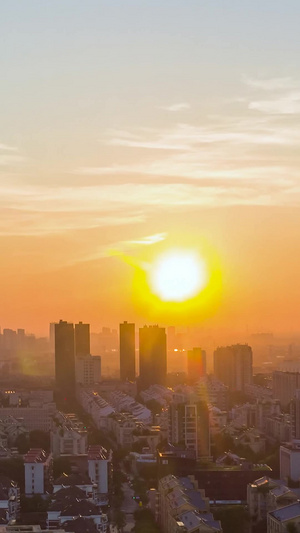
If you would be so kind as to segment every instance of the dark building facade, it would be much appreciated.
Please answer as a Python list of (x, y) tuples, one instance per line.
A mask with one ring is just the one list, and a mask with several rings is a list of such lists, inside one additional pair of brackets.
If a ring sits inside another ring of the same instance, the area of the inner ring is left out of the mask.
[(187, 372), (189, 381), (195, 382), (201, 377), (206, 376), (206, 352), (200, 348), (193, 348), (192, 350), (188, 350), (187, 355)]
[(75, 354), (76, 356), (81, 355), (86, 355), (90, 354), (90, 326), (91, 325), (80, 322), (77, 324), (75, 324)]
[(167, 350), (166, 333), (165, 329), (156, 325), (154, 326), (145, 326), (139, 330), (139, 389), (143, 390), (154, 384), (166, 385), (167, 367)]
[(252, 383), (253, 371), (252, 354), (252, 350), (250, 346), (237, 344), (235, 345), (224, 347), (218, 347), (214, 353), (214, 376), (230, 388), (229, 390), (243, 391), (246, 384)]
[(119, 328), (120, 356), (120, 379), (123, 381), (135, 381), (136, 374), (135, 367), (135, 324), (131, 323), (127, 323), (126, 320), (124, 323), (120, 324)]
[(72, 323), (68, 323), (65, 321), (60, 320), (60, 322), (55, 325), (55, 375), (56, 389), (59, 396), (63, 396), (67, 399), (71, 399), (75, 392), (75, 348), (74, 327)]

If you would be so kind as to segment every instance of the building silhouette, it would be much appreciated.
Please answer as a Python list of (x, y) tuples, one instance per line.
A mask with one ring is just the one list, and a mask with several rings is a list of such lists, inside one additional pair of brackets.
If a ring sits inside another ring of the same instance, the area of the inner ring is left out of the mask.
[(252, 359), (252, 350), (250, 346), (237, 344), (235, 345), (224, 347), (218, 347), (214, 353), (214, 376), (230, 388), (228, 389), (234, 391), (244, 391), (245, 385), (252, 383), (253, 372)]
[(67, 400), (72, 399), (75, 393), (75, 347), (74, 328), (73, 323), (69, 323), (61, 320), (55, 324), (55, 381), (58, 398)]
[(135, 324), (131, 323), (127, 323), (126, 320), (124, 323), (120, 324), (119, 328), (120, 356), (120, 379), (123, 381), (134, 381), (136, 376), (135, 365)]
[(82, 355), (86, 355), (90, 354), (90, 326), (91, 325), (80, 322), (77, 324), (75, 324), (75, 355), (77, 356)]
[(156, 325), (154, 326), (145, 326), (139, 330), (139, 390), (143, 390), (154, 384), (166, 385), (167, 367), (167, 352), (166, 333), (165, 329)]
[(190, 382), (195, 382), (206, 375), (206, 352), (200, 348), (193, 348), (192, 350), (188, 350), (187, 355), (187, 370), (188, 378)]

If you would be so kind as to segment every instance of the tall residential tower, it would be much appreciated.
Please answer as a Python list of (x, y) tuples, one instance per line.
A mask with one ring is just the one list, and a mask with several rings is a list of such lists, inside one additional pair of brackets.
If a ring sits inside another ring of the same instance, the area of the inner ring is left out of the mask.
[(166, 332), (164, 328), (161, 328), (156, 325), (154, 326), (145, 326), (139, 330), (139, 389), (143, 390), (154, 384), (166, 385), (167, 367), (167, 353)]
[(127, 323), (126, 320), (124, 323), (120, 324), (119, 329), (120, 355), (120, 379), (123, 381), (135, 381), (136, 374), (135, 369), (135, 324), (131, 323)]
[(59, 323), (55, 324), (55, 373), (56, 389), (59, 395), (64, 395), (65, 398), (70, 399), (75, 395), (75, 357), (74, 334), (74, 328), (73, 323), (68, 323), (65, 321), (60, 320)]

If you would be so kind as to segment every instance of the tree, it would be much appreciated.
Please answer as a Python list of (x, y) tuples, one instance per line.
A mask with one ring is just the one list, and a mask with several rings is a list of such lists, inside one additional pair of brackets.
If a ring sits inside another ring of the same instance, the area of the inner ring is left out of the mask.
[(153, 515), (149, 509), (140, 509), (136, 511), (135, 511), (134, 515), (135, 521), (134, 533), (160, 533), (160, 529), (158, 525), (156, 523), (154, 519)]
[(41, 448), (47, 452), (51, 451), (50, 450), (50, 434), (41, 430), (34, 430), (30, 432), (29, 437), (30, 447), (33, 448)]
[(62, 457), (58, 457), (54, 459), (53, 464), (53, 476), (55, 480), (57, 478), (64, 473), (66, 474), (70, 474), (71, 472), (71, 464), (68, 458)]
[(1, 474), (18, 483), (21, 489), (24, 490), (25, 485), (24, 462), (22, 458), (16, 458), (6, 459), (0, 460), (0, 474)]
[(27, 433), (23, 433), (19, 435), (18, 436), (14, 442), (14, 446), (18, 448), (19, 455), (20, 454), (26, 454), (28, 451), (30, 447), (30, 443), (28, 434)]
[(288, 533), (296, 533), (298, 532), (297, 525), (296, 527), (295, 523), (291, 522), (289, 523), (288, 523), (286, 528), (287, 528)]
[(40, 494), (36, 494), (29, 498), (23, 495), (21, 497), (21, 509), (22, 513), (31, 512), (47, 512), (51, 500), (50, 498), (46, 499), (42, 498)]
[(247, 524), (249, 520), (248, 515), (244, 507), (240, 505), (234, 506), (225, 506), (221, 508), (217, 508), (214, 512), (214, 518), (221, 521), (222, 528), (224, 533), (244, 533)]
[(125, 513), (118, 509), (115, 514), (115, 523), (118, 528), (118, 529), (122, 531), (126, 523), (126, 518)]

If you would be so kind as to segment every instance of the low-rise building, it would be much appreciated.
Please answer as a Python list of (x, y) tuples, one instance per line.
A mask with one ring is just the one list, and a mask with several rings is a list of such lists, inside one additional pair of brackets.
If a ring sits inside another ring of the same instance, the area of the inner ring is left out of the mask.
[(198, 488), (198, 484), (193, 476), (178, 478), (172, 475), (169, 475), (159, 480), (157, 492), (151, 491), (150, 498), (150, 505), (156, 519), (164, 533), (179, 533), (179, 531), (194, 531), (201, 533), (221, 532), (222, 530), (220, 522), (214, 520), (209, 507), (209, 500), (205, 495), (203, 490)]
[(12, 521), (16, 521), (19, 517), (20, 513), (20, 490), (17, 483), (6, 477), (1, 475), (0, 478), (0, 510), (5, 513), (5, 519), (8, 523)]
[(76, 455), (85, 454), (87, 451), (87, 430), (74, 414), (70, 415), (58, 412), (53, 419), (53, 428), (50, 435), (51, 439), (51, 450), (54, 457), (56, 457), (67, 454), (68, 455)]
[(95, 424), (98, 429), (110, 429), (110, 424), (109, 415), (113, 414), (115, 411), (114, 407), (110, 404), (96, 392), (91, 391), (85, 389), (81, 387), (78, 387), (77, 396), (79, 402), (82, 406), (85, 411), (91, 416)]
[[(84, 532), (89, 530), (93, 531), (92, 522), (97, 532), (106, 533), (108, 529), (108, 519), (106, 514), (102, 513), (101, 508), (89, 498), (87, 498), (85, 491), (75, 486), (70, 487), (61, 489), (53, 494), (52, 500), (47, 513), (47, 527), (52, 530), (58, 527), (66, 527), (66, 531), (71, 531), (75, 533), (77, 531)], [(70, 528), (70, 524), (74, 525), (73, 529)], [(81, 529), (78, 529), (80, 523)], [(87, 527), (89, 524), (90, 528)]]
[(22, 424), (28, 431), (37, 430), (41, 430), (47, 432), (51, 430), (52, 418), (56, 410), (56, 406), (54, 402), (44, 403), (38, 400), (34, 401), (31, 401), (29, 406), (23, 407), (19, 406), (9, 407), (0, 407), (0, 419), (5, 419), (10, 416), (14, 417), (14, 418), (19, 420)]
[(110, 430), (114, 436), (118, 445), (125, 448), (131, 449), (134, 439), (133, 432), (143, 424), (138, 421), (134, 415), (127, 413), (112, 413), (109, 418), (109, 424)]
[(71, 488), (76, 487), (84, 492), (87, 499), (89, 499), (93, 502), (97, 502), (97, 487), (96, 483), (92, 481), (88, 475), (77, 473), (66, 474), (64, 473), (56, 479), (53, 483), (53, 494), (55, 494), (62, 489)]
[(268, 513), (267, 520), (267, 533), (285, 533), (289, 531), (293, 531), (298, 532), (300, 529), (300, 502), (298, 501), (292, 504), (273, 511)]
[(293, 492), (293, 489), (289, 488), (280, 480), (273, 479), (267, 476), (264, 476), (256, 480), (252, 483), (249, 483), (247, 487), (247, 501), (248, 509), (252, 525), (266, 519), (268, 513), (277, 509), (291, 504), (298, 500), (297, 494)]
[(119, 412), (128, 412), (132, 414), (136, 418), (140, 421), (146, 424), (152, 424), (152, 414), (150, 410), (142, 404), (138, 402), (136, 402), (134, 398), (126, 394), (121, 391), (113, 391), (108, 395), (108, 399), (111, 405)]

